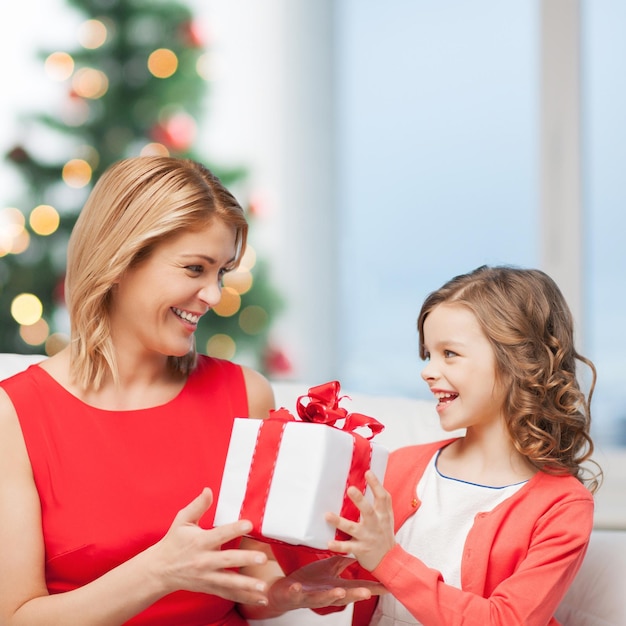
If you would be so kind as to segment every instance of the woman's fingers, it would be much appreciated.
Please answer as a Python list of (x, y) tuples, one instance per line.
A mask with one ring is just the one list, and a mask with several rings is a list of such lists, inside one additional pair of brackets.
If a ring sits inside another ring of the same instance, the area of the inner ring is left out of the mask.
[(187, 505), (178, 512), (174, 521), (179, 523), (198, 524), (201, 518), (211, 505), (213, 500), (213, 497), (211, 489), (205, 487), (199, 495)]
[(170, 528), (162, 540), (155, 545), (153, 552), (159, 561), (157, 568), (163, 573), (165, 586), (172, 591), (181, 589), (211, 593), (240, 602), (260, 602), (266, 599), (267, 585), (258, 578), (238, 572), (242, 568), (264, 565), (267, 561), (267, 554), (260, 550), (232, 549), (221, 549), (224, 545), (243, 536), (252, 529), (252, 523), (246, 520), (239, 521), (208, 529), (201, 527), (198, 523), (212, 503), (212, 494), (210, 489), (204, 489), (199, 495), (177, 513)]

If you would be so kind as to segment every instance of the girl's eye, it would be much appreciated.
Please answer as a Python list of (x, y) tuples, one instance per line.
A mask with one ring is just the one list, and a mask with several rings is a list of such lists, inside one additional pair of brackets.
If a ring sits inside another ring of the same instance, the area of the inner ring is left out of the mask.
[(424, 352), (423, 360), (425, 361), (429, 361), (430, 359), (430, 353), (428, 352)]
[(443, 353), (445, 358), (450, 358), (458, 355), (454, 352), (450, 350), (444, 350)]

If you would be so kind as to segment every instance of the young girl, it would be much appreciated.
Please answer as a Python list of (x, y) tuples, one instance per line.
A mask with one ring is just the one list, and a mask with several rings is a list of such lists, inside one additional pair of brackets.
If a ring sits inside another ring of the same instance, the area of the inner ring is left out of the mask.
[[(593, 522), (593, 493), (598, 485), (598, 475), (587, 475), (582, 465), (592, 454), (589, 402), (595, 379), (595, 366), (574, 349), (572, 316), (557, 285), (542, 271), (502, 267), (484, 267), (457, 277), (427, 297), (419, 315), (420, 355), (427, 363), (421, 374), (436, 399), (440, 422), (445, 431), (466, 428), (465, 436), (436, 443), (404, 448), (392, 453), (384, 486), (370, 473), (368, 481), (376, 498), (370, 505), (354, 487), (348, 491), (362, 513), (357, 524), (330, 513), (327, 519), (353, 539), (331, 542), (330, 549), (354, 555), (360, 565), (383, 584), (390, 593), (355, 605), (353, 624), (384, 626), (405, 624), (472, 626), (501, 625), (545, 626), (558, 624), (553, 615), (583, 561)], [(581, 391), (576, 376), (576, 360), (590, 367), (593, 378), (588, 400)]]

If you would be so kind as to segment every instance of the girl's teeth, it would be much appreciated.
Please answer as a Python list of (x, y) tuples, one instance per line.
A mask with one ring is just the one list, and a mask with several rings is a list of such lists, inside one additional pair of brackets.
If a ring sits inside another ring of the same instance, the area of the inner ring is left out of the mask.
[(437, 393), (439, 394), (435, 394), (439, 402), (443, 402), (451, 399), (455, 399), (456, 398), (458, 394), (452, 393)]

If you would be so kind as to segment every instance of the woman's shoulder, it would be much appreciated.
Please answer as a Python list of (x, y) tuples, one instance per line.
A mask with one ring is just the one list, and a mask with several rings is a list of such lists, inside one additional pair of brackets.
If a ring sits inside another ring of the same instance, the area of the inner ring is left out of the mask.
[[(13, 401), (5, 389), (0, 387), (0, 458), (3, 460), (0, 466), (6, 470), (7, 467), (14, 467), (14, 463), (17, 458), (21, 461), (26, 460), (25, 451), (22, 455), (22, 449), (24, 449), (24, 442), (20, 422), (18, 418), (17, 411)], [(23, 372), (10, 377), (22, 376)]]
[(227, 390), (229, 394), (241, 395), (243, 399), (247, 399), (248, 413), (250, 417), (266, 418), (270, 409), (274, 409), (274, 398), (273, 389), (267, 378), (257, 371), (247, 366), (238, 364), (231, 361), (205, 355), (198, 355), (198, 361), (190, 379), (192, 384), (196, 383), (204, 389), (211, 388), (218, 386), (223, 390)]
[(23, 370), (16, 372), (0, 381), (0, 388), (8, 398), (9, 397), (17, 393), (23, 392), (28, 393), (28, 391), (35, 383), (38, 378), (42, 368), (37, 364), (33, 363)]

